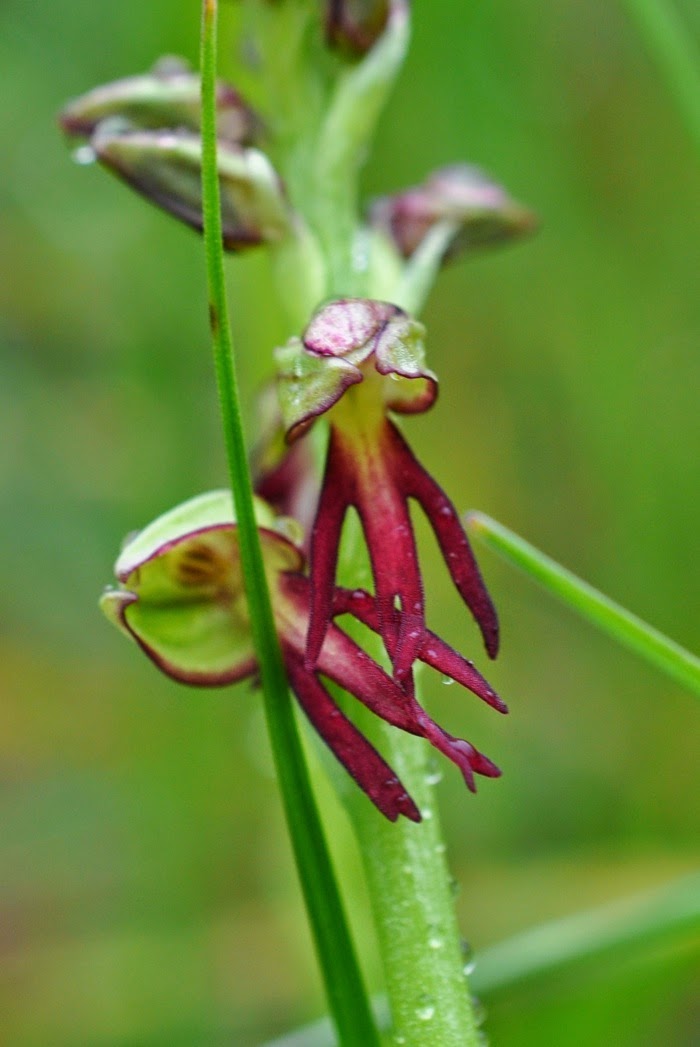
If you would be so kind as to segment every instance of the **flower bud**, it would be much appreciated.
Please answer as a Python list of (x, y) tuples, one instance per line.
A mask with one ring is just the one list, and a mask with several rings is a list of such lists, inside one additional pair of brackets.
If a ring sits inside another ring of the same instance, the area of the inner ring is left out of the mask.
[[(201, 178), (202, 148), (200, 135), (185, 131), (133, 129), (116, 121), (104, 121), (98, 127), (90, 143), (99, 161), (139, 193), (164, 210), (199, 231), (203, 227)], [(279, 177), (264, 154), (257, 150), (221, 142), (217, 148), (224, 247), (231, 251), (281, 239), (289, 227), (290, 218)]]
[(352, 57), (361, 57), (369, 51), (386, 27), (392, 6), (397, 6), (390, 0), (326, 0), (326, 39), (330, 46)]
[(465, 164), (447, 166), (435, 172), (421, 185), (392, 196), (380, 198), (373, 205), (370, 216), (371, 223), (388, 234), (403, 257), (410, 258), (431, 228), (441, 221), (451, 221), (457, 226), (455, 234), (445, 253), (443, 260), (493, 244), (505, 243), (533, 230), (537, 224), (534, 214), (512, 199), (504, 189), (478, 168)]
[[(89, 137), (103, 120), (118, 117), (130, 123), (134, 128), (151, 129), (186, 129), (199, 132), (201, 124), (200, 76), (192, 72), (187, 61), (173, 57), (166, 57), (159, 60), (150, 73), (122, 79), (97, 87), (69, 103), (60, 114), (59, 122), (66, 134)], [(216, 86), (217, 130), (219, 139), (243, 145), (251, 142), (259, 125), (257, 118), (233, 87), (220, 81)]]

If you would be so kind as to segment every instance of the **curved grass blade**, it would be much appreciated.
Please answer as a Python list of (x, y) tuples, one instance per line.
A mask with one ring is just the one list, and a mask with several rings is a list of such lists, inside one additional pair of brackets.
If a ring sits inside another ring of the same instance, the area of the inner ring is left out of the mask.
[(468, 514), (466, 521), (468, 531), (498, 553), (511, 564), (521, 569), (551, 593), (612, 637), (645, 659), (679, 683), (700, 695), (700, 659), (572, 573), (501, 524), (484, 514), (473, 512)]
[(674, 97), (679, 114), (684, 121), (696, 147), (700, 153), (700, 48), (672, 4), (663, 0), (623, 0), (623, 5), (634, 22)]

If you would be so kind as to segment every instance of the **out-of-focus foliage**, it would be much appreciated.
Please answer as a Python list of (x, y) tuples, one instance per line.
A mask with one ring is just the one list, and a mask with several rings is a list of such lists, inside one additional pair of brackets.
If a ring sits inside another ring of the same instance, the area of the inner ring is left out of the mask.
[[(4, 556), (0, 611), (0, 1041), (13, 1047), (252, 1045), (319, 1012), (323, 1005), (268, 760), (259, 700), (249, 687), (194, 693), (166, 681), (105, 625), (95, 605), (123, 535), (178, 501), (225, 479), (209, 353), (200, 241), (95, 169), (72, 165), (54, 123), (59, 105), (95, 84), (140, 71), (165, 52), (197, 57), (198, 5), (65, 3), (41, 5), (5, 0), (0, 8), (0, 205), (0, 503)], [(542, 217), (537, 238), (446, 271), (426, 313), (429, 360), (443, 381), (434, 412), (406, 423), (412, 441), (459, 506), (485, 509), (691, 649), (699, 646), (700, 417), (698, 163), (668, 96), (632, 27), (614, 3), (511, 2), (504, 4), (415, 4), (414, 46), (365, 179), (368, 196), (419, 183), (429, 169), (465, 158), (489, 170)], [(697, 862), (697, 706), (688, 695), (594, 633), (482, 550), (482, 565), (503, 617), (503, 653), (489, 676), (511, 705), (511, 717), (497, 722), (433, 678), (425, 682), (439, 720), (494, 756), (506, 773), (471, 798), (449, 768), (440, 787), (462, 924), (477, 949), (537, 922), (662, 882)], [(636, 959), (583, 983), (561, 980), (493, 1002), (487, 1019), (494, 1045), (615, 1043), (618, 1047), (693, 1042), (692, 955), (686, 950)], [(230, 261), (234, 319), (248, 391), (262, 378), (269, 348), (288, 336), (266, 291), (267, 263), (261, 255)], [(370, 979), (380, 986), (358, 864), (342, 814), (319, 771), (319, 784)], [(430, 564), (428, 618), (463, 649), (479, 644), (424, 531)], [(238, 319), (234, 297), (256, 295), (260, 312)], [(224, 32), (234, 36), (236, 8), (228, 5)]]

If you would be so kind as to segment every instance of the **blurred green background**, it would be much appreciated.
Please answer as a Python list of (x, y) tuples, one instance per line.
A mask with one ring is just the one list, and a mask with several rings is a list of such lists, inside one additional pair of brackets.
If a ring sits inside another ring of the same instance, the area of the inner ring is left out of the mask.
[[(250, 1047), (322, 1012), (324, 1006), (271, 772), (259, 698), (248, 687), (209, 693), (188, 691), (165, 680), (103, 621), (95, 607), (123, 535), (181, 499), (225, 481), (208, 339), (200, 241), (94, 168), (75, 167), (55, 126), (61, 103), (97, 83), (144, 70), (163, 52), (197, 56), (199, 4), (148, 4), (3, 0), (0, 9), (0, 502), (3, 544), (0, 620), (0, 1044), (15, 1047)], [(415, 3), (414, 46), (364, 179), (368, 195), (414, 183), (438, 165), (466, 158), (487, 168), (541, 215), (542, 229), (533, 240), (446, 271), (427, 309), (430, 362), (442, 379), (440, 408), (405, 424), (409, 439), (462, 509), (480, 507), (692, 649), (700, 644), (700, 417), (698, 159), (665, 87), (633, 26), (616, 3)], [(437, 719), (496, 759), (505, 775), (469, 797), (451, 766), (439, 787), (462, 929), (477, 950), (519, 929), (670, 880), (696, 866), (698, 857), (698, 709), (692, 697), (590, 629), (482, 549), (480, 559), (503, 620), (502, 654), (490, 677), (512, 707), (506, 721), (435, 678), (425, 683)], [(696, 1044), (698, 954), (686, 943), (571, 979), (554, 979), (487, 1003), (487, 1027), (494, 1045)], [(318, 771), (321, 794), (370, 983), (381, 984), (359, 865), (342, 811)], [(437, 630), (485, 665), (479, 642), (422, 525), (430, 618)], [(274, 305), (258, 293), (258, 312), (236, 325), (248, 390), (264, 372), (268, 339), (280, 337)], [(234, 295), (249, 299), (266, 260), (255, 257), (228, 263)], [(688, 0), (677, 7), (698, 39), (698, 9)]]

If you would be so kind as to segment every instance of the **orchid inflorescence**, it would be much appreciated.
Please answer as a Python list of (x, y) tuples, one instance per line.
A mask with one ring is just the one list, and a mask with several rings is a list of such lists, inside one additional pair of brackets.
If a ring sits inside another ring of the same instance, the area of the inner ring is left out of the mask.
[[(429, 521), (455, 587), (477, 623), (489, 657), (497, 656), (498, 620), (454, 504), (412, 453), (394, 417), (427, 411), (437, 401), (438, 379), (425, 363), (424, 327), (399, 305), (367, 295), (329, 296), (326, 286), (304, 328), (275, 351), (277, 402), (275, 431), (277, 454), (258, 468), (256, 515), (275, 621), (289, 683), (313, 727), (383, 815), (420, 820), (420, 811), (392, 770), (332, 696), (328, 681), (347, 692), (387, 723), (426, 740), (455, 763), (472, 791), (475, 774), (498, 777), (500, 770), (466, 741), (452, 736), (435, 723), (415, 698), (414, 665), (422, 662), (465, 687), (501, 713), (505, 705), (471, 663), (431, 631), (426, 622), (424, 588), (408, 503), (416, 501)], [(241, 569), (235, 508), (228, 493), (217, 491), (197, 497), (165, 514), (128, 541), (115, 565), (119, 585), (102, 596), (104, 612), (171, 678), (195, 686), (217, 686), (256, 676), (257, 669)], [(152, 202), (197, 230), (202, 228), (199, 78), (180, 61), (168, 59), (148, 74), (101, 87), (68, 105), (60, 120), (67, 134), (85, 139), (96, 159)], [(450, 233), (443, 245), (442, 261), (491, 243), (509, 240), (532, 228), (532, 216), (476, 168), (457, 165), (435, 172), (423, 185), (374, 202), (368, 210), (364, 231), (391, 254), (397, 269), (411, 264), (431, 230), (441, 222)], [(314, 236), (314, 219), (297, 209), (287, 186), (262, 147), (274, 131), (230, 85), (218, 84), (218, 154), (224, 248), (232, 252)], [(362, 63), (402, 15), (404, 3), (328, 4), (318, 32), (343, 63)], [(351, 508), (357, 513), (368, 554), (373, 590), (343, 588), (336, 579), (342, 527)], [(380, 637), (386, 657), (386, 669), (337, 621), (345, 615)], [(329, 430), (325, 466), (320, 483), (306, 433), (319, 421)]]

